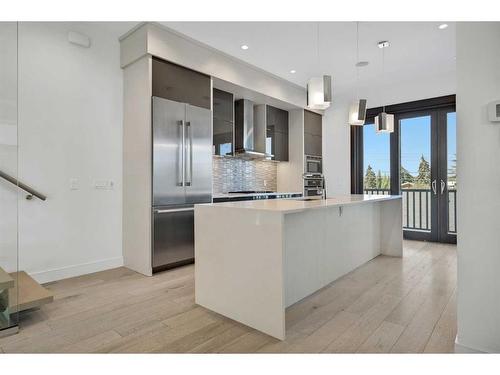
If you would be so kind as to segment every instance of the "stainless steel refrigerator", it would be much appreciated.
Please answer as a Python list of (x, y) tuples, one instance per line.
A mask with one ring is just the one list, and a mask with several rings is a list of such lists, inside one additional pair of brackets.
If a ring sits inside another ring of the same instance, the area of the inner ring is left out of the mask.
[(211, 202), (212, 196), (212, 130), (211, 121), (212, 115), (210, 110), (153, 96), (152, 100), (153, 132), (153, 254), (153, 272), (155, 272), (189, 263), (194, 260), (194, 204)]

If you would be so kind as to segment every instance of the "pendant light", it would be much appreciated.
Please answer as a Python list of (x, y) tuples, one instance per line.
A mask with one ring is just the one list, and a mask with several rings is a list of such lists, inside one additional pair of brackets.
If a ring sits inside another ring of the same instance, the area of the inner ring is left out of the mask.
[[(394, 130), (394, 114), (389, 114), (385, 112), (385, 104), (383, 107), (383, 111), (375, 117), (375, 128), (377, 133), (392, 133)], [(385, 49), (390, 45), (388, 41), (382, 41), (378, 43), (378, 47), (382, 50), (382, 80), (384, 83), (385, 67)]]
[(356, 60), (355, 64), (356, 70), (356, 99), (351, 105), (349, 111), (349, 119), (348, 123), (351, 125), (360, 126), (364, 125), (366, 116), (367, 103), (367, 99), (359, 99), (359, 66), (364, 66), (359, 64), (359, 21), (356, 24)]
[[(332, 99), (332, 77), (329, 75), (324, 75), (320, 77), (314, 77), (310, 79), (307, 84), (307, 107), (311, 109), (321, 110), (325, 110), (330, 106)], [(319, 70), (320, 64), (320, 53), (319, 22), (317, 25), (317, 66)]]

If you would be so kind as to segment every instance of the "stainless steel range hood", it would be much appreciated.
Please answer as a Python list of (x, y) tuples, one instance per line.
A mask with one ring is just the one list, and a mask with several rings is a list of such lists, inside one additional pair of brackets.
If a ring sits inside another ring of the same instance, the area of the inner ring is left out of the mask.
[(242, 99), (235, 102), (235, 156), (247, 160), (271, 158), (274, 155), (266, 154), (266, 105), (255, 105), (251, 100)]

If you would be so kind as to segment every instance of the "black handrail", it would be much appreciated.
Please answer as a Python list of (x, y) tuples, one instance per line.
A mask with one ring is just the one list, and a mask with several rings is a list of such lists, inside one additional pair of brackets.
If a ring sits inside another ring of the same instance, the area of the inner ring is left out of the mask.
[(33, 189), (27, 185), (21, 182), (15, 178), (1, 171), (0, 172), (0, 177), (23, 190), (28, 193), (32, 196), (34, 196), (43, 201), (44, 201), (48, 198), (46, 196)]

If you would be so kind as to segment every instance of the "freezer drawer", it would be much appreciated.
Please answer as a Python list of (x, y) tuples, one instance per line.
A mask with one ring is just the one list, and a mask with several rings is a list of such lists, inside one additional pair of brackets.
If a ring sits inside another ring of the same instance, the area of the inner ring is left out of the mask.
[(153, 232), (153, 272), (157, 272), (184, 264), (192, 263), (194, 260), (194, 207), (189, 208), (171, 209), (154, 209), (153, 214), (154, 225)]

